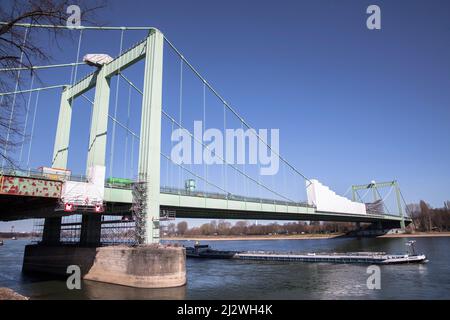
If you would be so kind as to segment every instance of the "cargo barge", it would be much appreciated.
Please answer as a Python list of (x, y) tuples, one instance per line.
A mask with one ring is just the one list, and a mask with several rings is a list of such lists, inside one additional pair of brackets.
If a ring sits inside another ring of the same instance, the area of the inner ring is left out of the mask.
[(410, 241), (406, 244), (411, 248), (411, 252), (404, 254), (388, 254), (384, 252), (361, 252), (339, 253), (308, 253), (304, 254), (296, 253), (282, 253), (262, 251), (233, 251), (215, 250), (206, 245), (201, 245), (197, 242), (194, 247), (186, 247), (186, 256), (190, 258), (219, 259), (235, 259), (242, 260), (265, 261), (305, 262), (328, 263), (351, 263), (374, 264), (396, 264), (423, 263), (428, 261), (424, 254), (416, 254), (414, 248), (414, 241)]
[(235, 254), (239, 253), (237, 252), (239, 251), (229, 251), (217, 250), (213, 249), (208, 245), (201, 245), (197, 242), (194, 247), (186, 247), (186, 256), (192, 258), (197, 258), (220, 259), (229, 259), (234, 258)]
[(391, 264), (414, 263), (422, 263), (426, 261), (426, 255), (410, 255), (406, 254), (402, 255), (379, 253), (369, 253), (359, 252), (351, 253), (319, 253), (297, 254), (287, 254), (264, 252), (244, 252), (242, 253), (238, 253), (232, 258), (243, 260), (277, 261), (297, 262), (311, 262), (334, 263), (354, 263), (377, 264)]

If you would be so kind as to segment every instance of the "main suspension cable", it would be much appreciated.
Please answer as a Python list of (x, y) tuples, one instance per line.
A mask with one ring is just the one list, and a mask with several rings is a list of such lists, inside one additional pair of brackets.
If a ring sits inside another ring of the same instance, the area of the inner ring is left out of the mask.
[[(173, 50), (185, 63), (198, 78), (206, 84), (206, 85), (211, 91), (236, 117), (244, 124), (246, 128), (250, 129), (252, 128), (234, 108), (223, 99), (223, 98), (192, 65), (181, 53), (167, 38), (165, 35), (164, 39), (166, 42)], [(274, 153), (276, 156), (296, 173), (306, 180), (311, 184), (311, 180), (304, 175), (282, 157), (279, 153), (272, 149), (272, 147), (263, 140), (258, 133), (255, 133), (256, 137), (268, 147), (270, 151)]]
[[(233, 165), (228, 163), (223, 157), (218, 156), (223, 163), (225, 163), (231, 167), (236, 171), (243, 175), (258, 185), (262, 187), (268, 191), (282, 198), (291, 202), (296, 202), (284, 196), (271, 189), (262, 183), (249, 176), (244, 172)], [(162, 114), (170, 120), (175, 124), (181, 129), (187, 132), (187, 134), (200, 144), (205, 148), (211, 151), (208, 145), (206, 145), (191, 133), (172, 117), (163, 110), (162, 109)], [(134, 86), (132, 87), (136, 89), (137, 93), (138, 91), (142, 96), (143, 92), (140, 89)], [(245, 187), (246, 190), (246, 184), (244, 181)]]

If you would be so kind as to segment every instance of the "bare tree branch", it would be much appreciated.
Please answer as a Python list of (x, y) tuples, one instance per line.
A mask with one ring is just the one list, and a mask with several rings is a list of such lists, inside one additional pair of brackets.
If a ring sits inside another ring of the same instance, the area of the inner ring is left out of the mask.
[[(72, 33), (63, 29), (53, 28), (46, 29), (40, 28), (26, 28), (16, 25), (23, 23), (51, 25), (66, 25), (68, 17), (67, 8), (71, 5), (78, 5), (81, 10), (81, 19), (82, 25), (99, 25), (96, 18), (96, 12), (105, 6), (106, 0), (13, 0), (6, 4), (2, 3), (0, 10), (0, 21), (7, 23), (0, 26), (0, 67), (4, 69), (21, 68), (27, 68), (32, 76), (40, 82), (39, 77), (32, 68), (37, 64), (41, 64), (52, 60), (49, 48), (43, 46), (40, 35), (47, 35), (52, 38), (52, 48), (54, 43), (56, 48), (60, 48), (58, 41), (65, 37), (73, 37)], [(27, 99), (22, 94), (15, 97), (9, 96), (1, 96), (0, 111), (0, 163), (4, 158), (9, 165), (15, 164), (10, 154), (23, 140), (21, 125), (17, 119), (17, 115)], [(0, 92), (14, 91), (16, 87), (20, 90), (23, 85), (23, 80), (20, 71), (0, 72)]]

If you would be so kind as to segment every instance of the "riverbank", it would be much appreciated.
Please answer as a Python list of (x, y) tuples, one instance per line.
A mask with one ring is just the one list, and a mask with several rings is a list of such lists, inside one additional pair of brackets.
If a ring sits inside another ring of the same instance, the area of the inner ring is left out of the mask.
[(388, 234), (380, 236), (378, 237), (383, 238), (411, 238), (418, 237), (416, 238), (423, 237), (450, 237), (450, 232), (416, 232), (410, 234), (406, 233), (402, 234)]
[(0, 300), (29, 300), (29, 298), (19, 294), (11, 289), (3, 287), (0, 287)]
[(187, 241), (229, 241), (260, 240), (303, 240), (326, 239), (330, 239), (345, 236), (345, 233), (334, 233), (332, 234), (314, 234), (292, 235), (253, 235), (231, 236), (180, 236), (166, 237), (162, 240)]

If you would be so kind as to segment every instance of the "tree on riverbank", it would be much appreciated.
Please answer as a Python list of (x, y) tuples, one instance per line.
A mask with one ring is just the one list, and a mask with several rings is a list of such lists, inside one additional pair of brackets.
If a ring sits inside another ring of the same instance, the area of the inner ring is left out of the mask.
[(408, 205), (410, 215), (413, 220), (415, 229), (418, 231), (436, 231), (441, 232), (446, 231), (450, 231), (450, 201), (445, 201), (443, 208), (433, 208), (428, 204), (424, 201), (420, 201), (420, 203), (416, 204)]
[(176, 229), (172, 227), (167, 229), (167, 235), (170, 236), (176, 235), (197, 236), (228, 236), (251, 235), (300, 234), (341, 233), (345, 233), (355, 229), (355, 224), (351, 223), (341, 223), (327, 222), (314, 224), (310, 224), (303, 222), (293, 222), (282, 224), (275, 223), (267, 224), (250, 224), (246, 221), (237, 221), (234, 225), (227, 221), (219, 220), (221, 221), (212, 221), (190, 229), (185, 221), (179, 222)]

